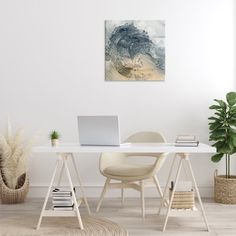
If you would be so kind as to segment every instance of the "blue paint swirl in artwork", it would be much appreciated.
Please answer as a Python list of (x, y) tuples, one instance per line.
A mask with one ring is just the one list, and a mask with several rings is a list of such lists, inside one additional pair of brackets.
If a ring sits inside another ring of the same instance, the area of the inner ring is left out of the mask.
[[(106, 51), (105, 55), (106, 61), (110, 61), (113, 65), (116, 71), (122, 76), (127, 78), (142, 79), (147, 79), (151, 76), (154, 69), (150, 69), (152, 65), (156, 70), (157, 70), (164, 75), (165, 71), (165, 49), (163, 40), (160, 40), (157, 44), (152, 41), (146, 31), (137, 27), (131, 22), (120, 25), (114, 28), (109, 37), (106, 43)], [(139, 71), (139, 73), (136, 72)]]

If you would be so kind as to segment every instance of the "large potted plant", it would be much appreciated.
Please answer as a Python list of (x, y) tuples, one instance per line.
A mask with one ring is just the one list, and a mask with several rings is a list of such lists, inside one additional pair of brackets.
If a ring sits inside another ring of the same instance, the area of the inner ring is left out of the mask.
[(28, 141), (24, 139), (23, 130), (21, 129), (17, 130), (13, 135), (11, 132), (11, 128), (8, 122), (8, 127), (7, 134), (5, 135), (0, 134), (0, 192), (1, 202), (6, 204), (13, 203), (19, 203), (24, 201), (28, 192), (29, 186), (29, 181), (27, 167), (27, 160), (30, 153), (31, 152), (32, 140)]
[(208, 108), (214, 111), (214, 115), (208, 118), (210, 120), (209, 124), (210, 134), (210, 141), (214, 141), (214, 144), (212, 146), (216, 147), (217, 153), (210, 158), (214, 162), (219, 162), (224, 156), (225, 162), (225, 175), (218, 175), (216, 170), (214, 181), (214, 193), (215, 201), (220, 203), (231, 204), (236, 204), (236, 176), (231, 174), (231, 168), (230, 164), (231, 160), (231, 156), (236, 152), (236, 92), (229, 92), (226, 96), (226, 101), (222, 100), (214, 99), (216, 103)]

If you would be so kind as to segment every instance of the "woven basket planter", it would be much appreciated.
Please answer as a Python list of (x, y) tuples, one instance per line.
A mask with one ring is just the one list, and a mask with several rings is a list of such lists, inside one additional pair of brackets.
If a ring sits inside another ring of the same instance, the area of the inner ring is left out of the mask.
[[(189, 209), (193, 208), (195, 203), (194, 196), (194, 192), (193, 190), (191, 191), (176, 191), (174, 195), (171, 207), (173, 209)], [(172, 191), (170, 188), (169, 193), (169, 194), (170, 199), (172, 195)]]
[(226, 176), (224, 175), (219, 175), (218, 176), (217, 171), (215, 171), (214, 184), (214, 198), (216, 202), (226, 204), (236, 204), (236, 177), (235, 175), (231, 175), (230, 178), (226, 178)]
[(20, 203), (24, 202), (29, 189), (29, 179), (27, 174), (24, 174), (19, 178), (17, 187), (16, 189), (12, 189), (8, 188), (2, 176), (1, 171), (0, 173), (0, 192), (1, 202), (4, 204), (11, 204)]

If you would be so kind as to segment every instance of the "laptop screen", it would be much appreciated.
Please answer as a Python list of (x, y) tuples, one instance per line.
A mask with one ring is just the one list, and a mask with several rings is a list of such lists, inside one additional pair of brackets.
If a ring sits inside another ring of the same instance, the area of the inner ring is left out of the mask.
[(119, 121), (118, 116), (78, 116), (78, 121), (79, 137), (80, 145), (94, 145), (115, 146), (120, 145), (119, 128)]

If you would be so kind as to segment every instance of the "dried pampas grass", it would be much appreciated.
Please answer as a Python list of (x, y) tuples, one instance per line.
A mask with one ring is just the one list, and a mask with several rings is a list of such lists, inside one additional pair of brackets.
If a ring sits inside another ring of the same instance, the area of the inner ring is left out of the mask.
[(31, 148), (33, 144), (33, 140), (30, 141), (32, 142), (25, 142), (24, 138), (24, 133), (23, 129), (19, 129), (16, 133), (12, 135), (8, 129), (8, 133), (5, 136), (0, 134), (0, 165), (1, 171), (7, 186), (12, 189), (16, 189), (20, 176), (27, 172), (27, 165), (28, 161), (27, 160), (31, 152)]

